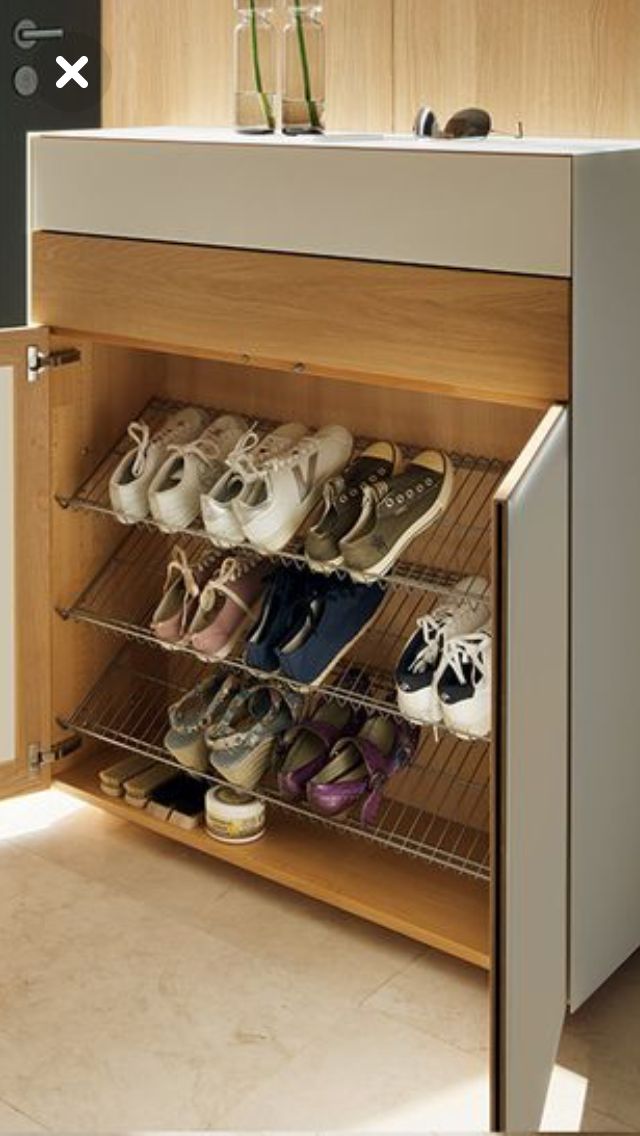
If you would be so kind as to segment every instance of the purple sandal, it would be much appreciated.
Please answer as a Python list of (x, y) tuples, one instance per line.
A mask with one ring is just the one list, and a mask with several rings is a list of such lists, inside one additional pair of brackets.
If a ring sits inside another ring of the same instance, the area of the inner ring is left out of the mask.
[(328, 702), (321, 705), (311, 717), (289, 730), (282, 740), (276, 760), (278, 771), (278, 788), (283, 799), (293, 802), (304, 800), (307, 783), (322, 770), (329, 760), (332, 749), (339, 739), (356, 732), (360, 719), (353, 711), (334, 702)]
[(321, 814), (332, 817), (344, 813), (361, 801), (360, 822), (367, 827), (373, 827), (378, 822), (386, 785), (391, 776), (410, 763), (415, 754), (420, 731), (406, 724), (385, 717), (377, 717), (368, 720), (357, 736), (340, 740), (333, 748), (328, 763), (307, 783), (307, 797), (310, 804)]

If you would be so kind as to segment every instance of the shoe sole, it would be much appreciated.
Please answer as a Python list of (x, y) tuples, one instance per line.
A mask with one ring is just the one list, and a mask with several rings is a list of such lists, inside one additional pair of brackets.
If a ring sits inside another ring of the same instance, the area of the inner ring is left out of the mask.
[(355, 580), (366, 583), (376, 579), (383, 578), (394, 566), (397, 560), (419, 535), (434, 525), (447, 510), (451, 501), (453, 491), (455, 474), (453, 466), (449, 460), (445, 479), (441, 496), (429, 512), (421, 517), (399, 537), (391, 550), (376, 564), (364, 569), (349, 566), (348, 549), (344, 554), (344, 561), (345, 567)]

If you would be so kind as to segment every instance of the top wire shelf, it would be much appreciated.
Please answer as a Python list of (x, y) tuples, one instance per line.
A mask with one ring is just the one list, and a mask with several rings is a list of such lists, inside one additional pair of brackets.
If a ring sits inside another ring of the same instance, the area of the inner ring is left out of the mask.
[[(482, 598), (467, 587), (461, 588), (461, 582), (472, 575), (491, 579), (491, 512), (492, 500), (508, 468), (508, 463), (494, 459), (453, 452), (450, 456), (455, 470), (455, 482), (452, 500), (444, 516), (412, 544), (406, 555), (382, 581), (390, 589), (408, 589), (472, 600)], [(110, 504), (109, 486), (111, 475), (121, 459), (132, 446), (126, 433), (101, 461), (88, 478), (71, 495), (57, 494), (56, 499), (62, 507), (118, 519)], [(141, 412), (140, 417), (153, 429), (161, 425), (169, 414), (181, 408), (181, 403), (152, 399)], [(302, 566), (306, 564), (303, 530), (284, 550), (269, 557), (275, 562)], [(199, 523), (172, 533), (175, 538), (196, 538), (208, 541), (215, 549), (215, 542)], [(418, 447), (402, 446), (407, 458), (419, 453)], [(260, 420), (257, 428), (267, 430), (277, 424), (268, 420)], [(360, 452), (370, 444), (369, 439), (359, 438), (356, 449)], [(148, 518), (141, 527), (160, 529), (156, 522)], [(212, 414), (224, 414), (224, 409), (205, 408)], [(349, 574), (339, 568), (335, 574), (347, 579)], [(236, 551), (251, 551), (251, 546), (245, 543)], [(372, 576), (371, 583), (379, 578)]]

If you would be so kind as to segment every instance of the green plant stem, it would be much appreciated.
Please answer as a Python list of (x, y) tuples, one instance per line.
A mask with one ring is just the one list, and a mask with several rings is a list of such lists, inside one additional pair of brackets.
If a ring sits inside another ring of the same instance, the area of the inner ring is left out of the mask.
[(251, 19), (252, 55), (256, 90), (260, 97), (266, 121), (268, 126), (271, 131), (275, 130), (276, 124), (275, 117), (267, 95), (264, 90), (260, 61), (259, 46), (256, 0), (250, 0)]
[(310, 71), (302, 12), (300, 8), (296, 8), (295, 14), (297, 33), (303, 76), (305, 100), (308, 106), (310, 126), (315, 129), (320, 130), (322, 126), (320, 115), (315, 101), (312, 94)]

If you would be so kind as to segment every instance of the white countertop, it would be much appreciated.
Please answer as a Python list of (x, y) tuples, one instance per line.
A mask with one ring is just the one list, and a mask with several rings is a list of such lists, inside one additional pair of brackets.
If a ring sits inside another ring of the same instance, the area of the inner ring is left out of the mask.
[(474, 153), (504, 155), (570, 157), (619, 151), (640, 150), (640, 140), (548, 138), (529, 138), (519, 139), (494, 134), (488, 139), (472, 139), (456, 141), (420, 139), (408, 134), (331, 134), (310, 136), (288, 137), (280, 134), (255, 136), (242, 134), (232, 129), (193, 127), (158, 126), (140, 128), (91, 130), (60, 132), (42, 132), (39, 136), (101, 141), (166, 143), (213, 144), (269, 148), (278, 147), (289, 150), (298, 148), (323, 150), (336, 148), (353, 150), (398, 151), (417, 153)]

